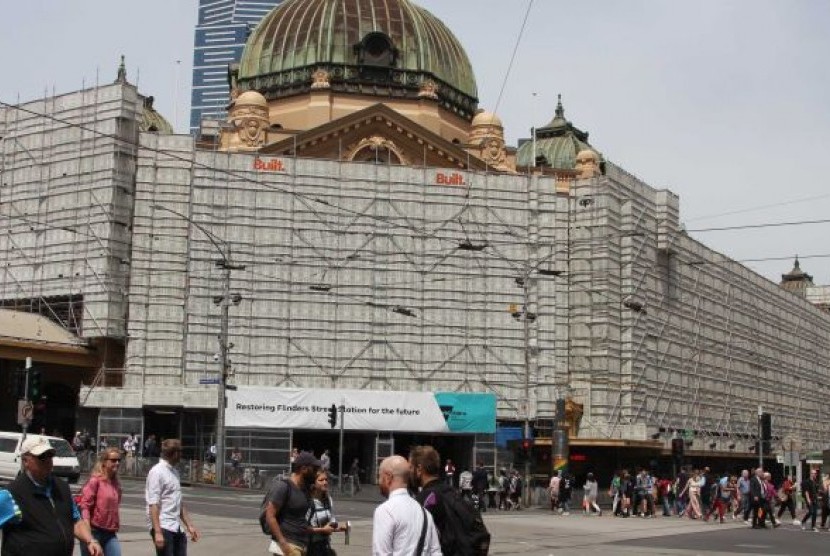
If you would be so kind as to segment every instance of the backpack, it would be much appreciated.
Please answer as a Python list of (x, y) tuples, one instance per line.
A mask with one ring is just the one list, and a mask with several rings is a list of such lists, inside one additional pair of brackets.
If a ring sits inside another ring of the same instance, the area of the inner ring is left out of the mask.
[(716, 481), (711, 485), (710, 490), (710, 497), (713, 499), (717, 499), (715, 498), (721, 497), (721, 486), (719, 481)]
[[(270, 500), (272, 491), (280, 481), (287, 482), (287, 479), (279, 479), (274, 481), (269, 488), (261, 504), (259, 519), (260, 525), (263, 533), (271, 538), (271, 532), (266, 520), (266, 510), (269, 499)], [(282, 509), (288, 501), (291, 490), (291, 485), (286, 485), (287, 487), (283, 498), (280, 505), (280, 509)], [(280, 519), (278, 515), (276, 519)]]
[(442, 505), (444, 517), (444, 523), (437, 523), (442, 552), (459, 556), (488, 556), (491, 536), (486, 527), (479, 511), (471, 501), (463, 497), (445, 483), (431, 491), (437, 495), (438, 502)]

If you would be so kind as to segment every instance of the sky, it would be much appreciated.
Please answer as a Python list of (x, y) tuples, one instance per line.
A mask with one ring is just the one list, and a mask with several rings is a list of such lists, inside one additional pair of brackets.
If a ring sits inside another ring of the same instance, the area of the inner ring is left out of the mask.
[[(557, 94), (561, 94), (567, 118), (590, 135), (590, 143), (607, 158), (654, 187), (670, 189), (680, 196), (681, 218), (692, 236), (737, 261), (781, 257), (785, 260), (744, 263), (773, 281), (792, 268), (793, 256), (800, 255), (802, 269), (812, 274), (817, 284), (830, 284), (830, 223), (710, 232), (694, 231), (706, 228), (830, 219), (830, 32), (830, 2), (823, 0), (589, 0), (417, 0), (452, 29), (466, 49), (476, 72), (481, 107), (497, 111), (504, 121), (509, 144), (529, 135), (531, 126), (542, 126), (552, 119)], [(120, 54), (125, 54), (129, 78), (145, 94), (156, 96), (156, 106), (182, 133), (187, 131), (197, 0), (0, 0), (0, 59), (5, 73), (0, 81), (0, 99), (6, 103), (41, 98), (45, 91), (63, 93), (114, 80)], [(529, 5), (531, 11), (510, 72), (506, 73)]]

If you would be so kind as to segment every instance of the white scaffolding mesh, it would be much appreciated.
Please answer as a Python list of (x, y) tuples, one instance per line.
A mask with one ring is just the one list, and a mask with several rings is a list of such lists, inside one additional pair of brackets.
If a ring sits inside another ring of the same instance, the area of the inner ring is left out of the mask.
[(671, 192), (655, 190), (610, 163), (606, 177), (575, 182), (571, 196), (558, 194), (553, 178), (458, 172), (465, 185), (436, 186), (441, 169), (282, 158), (283, 172), (253, 171), (255, 155), (197, 151), (190, 137), (136, 134), (141, 99), (131, 85), (114, 84), (0, 110), (0, 231), (1, 297), (5, 303), (37, 303), (61, 321), (58, 299), (83, 299), (76, 329), (85, 337), (128, 337), (124, 387), (83, 391), (92, 407), (168, 405), (215, 408), (215, 388), (199, 382), (216, 375), (220, 310), (213, 300), (223, 292), (223, 271), (215, 264), (225, 256), (246, 269), (231, 271), (231, 291), (242, 298), (230, 311), (230, 356), (236, 384), (333, 388), (495, 391), (501, 419), (552, 418), (556, 399), (567, 394), (584, 405), (581, 437), (645, 439), (660, 429), (693, 431), (707, 441), (752, 442), (758, 404), (772, 414), (775, 436), (801, 439), (806, 449), (825, 445), (826, 435), (812, 423), (828, 419), (830, 315), (685, 235), (679, 225), (679, 201)]

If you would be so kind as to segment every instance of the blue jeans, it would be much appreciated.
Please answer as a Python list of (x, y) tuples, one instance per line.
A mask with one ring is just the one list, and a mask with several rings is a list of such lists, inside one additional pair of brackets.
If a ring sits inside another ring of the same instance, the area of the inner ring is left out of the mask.
[[(168, 530), (162, 529), (164, 540), (164, 547), (161, 549), (156, 548), (156, 556), (186, 556), (187, 552), (187, 538), (185, 532), (173, 532)], [(152, 529), (150, 532), (151, 539), (154, 537)]]
[[(92, 534), (101, 546), (103, 550), (104, 556), (121, 556), (121, 550), (119, 541), (117, 537), (116, 533), (92, 527)], [(89, 556), (88, 546), (84, 543), (80, 543), (81, 556)]]
[(801, 521), (803, 527), (808, 522), (806, 521), (811, 520), (811, 527), (815, 529), (816, 523), (818, 506), (814, 500), (812, 504), (807, 504), (807, 511)]

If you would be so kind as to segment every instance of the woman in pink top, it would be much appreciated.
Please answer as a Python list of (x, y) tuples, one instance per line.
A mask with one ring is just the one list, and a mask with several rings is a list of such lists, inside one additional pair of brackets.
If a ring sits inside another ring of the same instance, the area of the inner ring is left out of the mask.
[[(118, 477), (118, 470), (121, 459), (121, 452), (116, 448), (108, 448), (101, 453), (92, 471), (89, 479), (83, 488), (79, 505), (83, 519), (89, 523), (93, 535), (98, 541), (103, 549), (105, 556), (121, 556), (120, 544), (116, 535), (120, 525), (119, 508), (122, 496), (122, 492)], [(81, 545), (81, 552), (83, 556), (89, 556), (86, 546)]]

